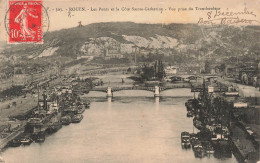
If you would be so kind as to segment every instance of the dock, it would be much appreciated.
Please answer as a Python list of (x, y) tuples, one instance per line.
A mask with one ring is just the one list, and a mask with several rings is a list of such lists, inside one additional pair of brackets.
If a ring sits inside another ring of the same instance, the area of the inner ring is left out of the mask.
[(247, 137), (246, 133), (240, 128), (236, 126), (232, 127), (234, 128), (231, 128), (232, 133), (231, 140), (233, 148), (234, 153), (237, 158), (241, 161), (246, 161), (244, 160), (251, 161), (256, 161), (258, 157), (257, 156), (257, 152), (253, 145), (252, 141), (250, 141)]
[(8, 142), (12, 140), (23, 133), (24, 132), (25, 124), (22, 124), (19, 128), (14, 131), (12, 131), (9, 135), (2, 139), (0, 139), (0, 148), (1, 150), (5, 148), (8, 144)]

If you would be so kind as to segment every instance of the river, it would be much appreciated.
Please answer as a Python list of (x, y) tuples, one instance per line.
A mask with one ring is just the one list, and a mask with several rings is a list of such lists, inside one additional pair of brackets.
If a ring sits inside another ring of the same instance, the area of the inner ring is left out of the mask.
[(84, 119), (78, 124), (72, 124), (65, 126), (56, 133), (47, 137), (43, 144), (33, 143), (29, 146), (22, 146), (14, 148), (8, 148), (1, 154), (7, 163), (69, 163), (73, 162), (78, 163), (89, 163), (94, 162), (101, 163), (105, 162), (108, 163), (127, 162), (131, 163), (136, 162), (154, 163), (163, 162), (235, 162), (237, 161), (231, 153), (228, 157), (220, 155), (216, 158), (212, 155), (201, 159), (195, 158), (192, 149), (182, 149), (180, 135), (182, 131), (196, 132), (192, 124), (192, 118), (186, 118), (186, 109), (184, 105), (185, 101), (193, 96), (188, 89), (177, 89), (164, 91), (161, 98), (154, 98), (152, 92), (144, 91), (120, 91), (115, 93), (113, 98), (105, 98), (106, 93), (96, 92), (90, 92), (81, 99), (92, 100), (90, 108), (84, 112)]

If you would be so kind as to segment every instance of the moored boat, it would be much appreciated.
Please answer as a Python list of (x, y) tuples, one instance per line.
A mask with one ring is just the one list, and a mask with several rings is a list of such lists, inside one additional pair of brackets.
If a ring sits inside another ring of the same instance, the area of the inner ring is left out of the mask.
[(208, 146), (204, 148), (206, 149), (205, 150), (207, 154), (214, 154), (215, 152), (214, 148), (212, 147), (214, 146)]
[(85, 108), (83, 107), (78, 107), (77, 114), (82, 114), (85, 110)]
[(72, 118), (72, 123), (78, 123), (83, 119), (83, 115), (81, 114), (76, 114), (78, 115), (74, 115)]
[(29, 137), (22, 137), (20, 140), (21, 144), (24, 145), (29, 145), (34, 141)]
[(190, 111), (187, 112), (187, 117), (193, 117), (193, 113)]
[(201, 130), (203, 127), (202, 122), (197, 119), (194, 118), (193, 120), (193, 124), (197, 129)]
[(201, 143), (201, 141), (197, 139), (196, 138), (193, 142), (192, 140), (192, 148), (194, 148), (198, 146), (202, 146)]
[(14, 139), (10, 141), (9, 140), (8, 146), (13, 147), (19, 147), (21, 144), (21, 142), (19, 138), (16, 138)]
[(90, 107), (90, 102), (86, 102), (85, 105), (85, 109), (89, 109)]
[(48, 103), (47, 99), (47, 95), (45, 92), (43, 95), (43, 101), (39, 102), (38, 100), (38, 108), (33, 110), (33, 112), (32, 117), (28, 119), (25, 129), (25, 132), (28, 133), (35, 135), (41, 132), (45, 132), (50, 124), (54, 122), (57, 118), (59, 114), (59, 107), (57, 103), (58, 102), (54, 102)]
[(209, 141), (205, 141), (207, 142), (204, 142), (202, 146), (203, 146), (203, 148), (207, 154), (211, 154), (215, 153), (215, 151), (212, 145)]
[(36, 135), (35, 142), (41, 143), (45, 141), (45, 134), (44, 133), (40, 133)]
[(204, 150), (202, 146), (201, 145), (198, 145), (194, 146), (194, 151), (195, 157), (197, 157), (202, 158), (204, 155)]
[(216, 126), (212, 126), (211, 131), (212, 135), (211, 136), (211, 141), (213, 145), (213, 146), (218, 147), (225, 147), (229, 146), (229, 139), (230, 133), (227, 127), (226, 126), (218, 125), (214, 125)]
[(61, 121), (63, 125), (69, 125), (71, 122), (71, 117), (68, 115), (61, 117)]
[(48, 133), (52, 133), (56, 132), (60, 129), (62, 128), (62, 123), (60, 122), (56, 122), (52, 123), (48, 128), (47, 131)]
[(186, 147), (190, 147), (191, 143), (190, 145), (190, 136), (189, 132), (182, 132), (181, 135), (181, 140), (182, 146)]
[(191, 145), (194, 141), (198, 140), (198, 138), (197, 134), (193, 133), (191, 133), (190, 136)]

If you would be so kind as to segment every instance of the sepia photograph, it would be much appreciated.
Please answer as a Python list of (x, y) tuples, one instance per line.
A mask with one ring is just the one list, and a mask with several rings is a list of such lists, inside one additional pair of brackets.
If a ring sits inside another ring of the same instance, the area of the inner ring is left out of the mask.
[(109, 0), (0, 0), (0, 163), (201, 163), (260, 163), (260, 158), (260, 0), (254, 0)]

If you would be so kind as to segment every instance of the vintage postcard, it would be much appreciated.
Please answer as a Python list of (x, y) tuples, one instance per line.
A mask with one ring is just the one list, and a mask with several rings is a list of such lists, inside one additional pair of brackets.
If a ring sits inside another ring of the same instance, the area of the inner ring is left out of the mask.
[(170, 163), (209, 162), (213, 163), (260, 162), (259, 144), (260, 140), (260, 0), (109, 0), (0, 0), (0, 162), (12, 163)]

